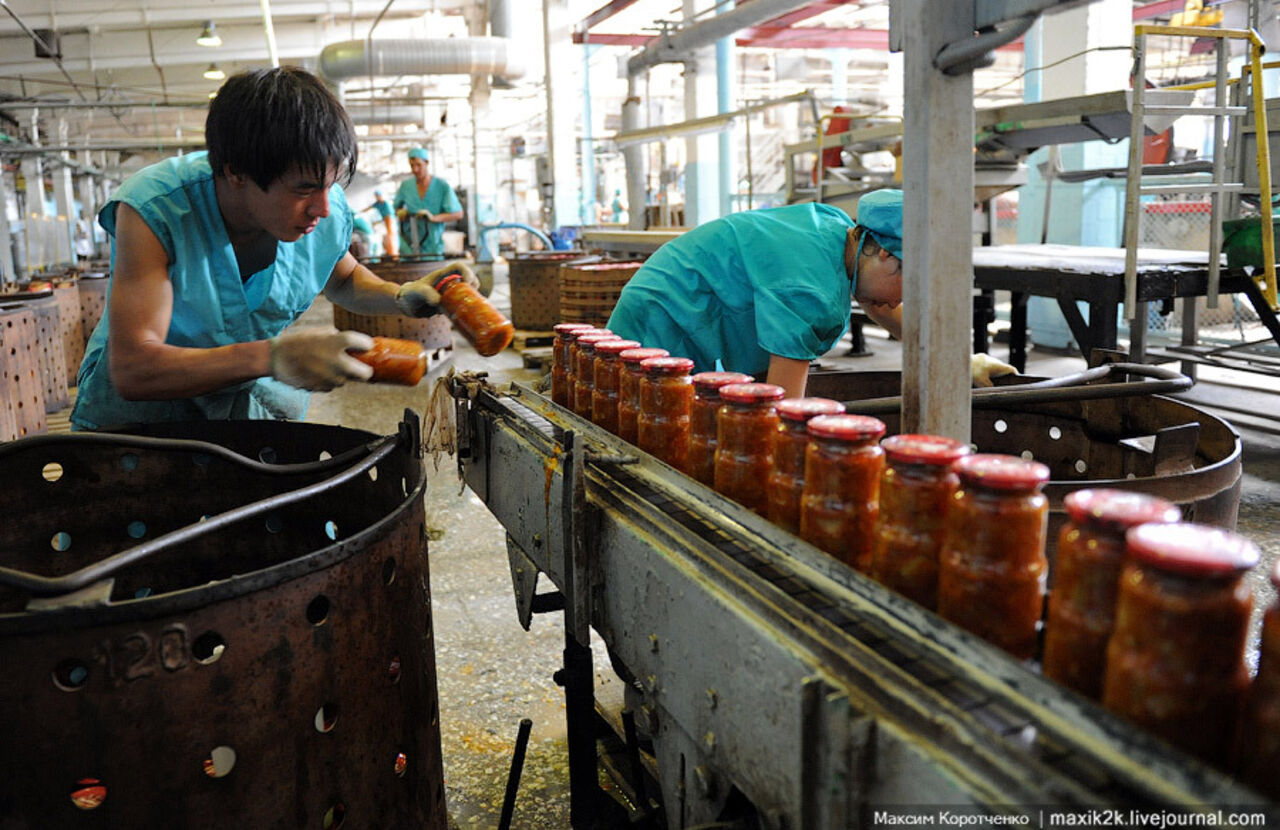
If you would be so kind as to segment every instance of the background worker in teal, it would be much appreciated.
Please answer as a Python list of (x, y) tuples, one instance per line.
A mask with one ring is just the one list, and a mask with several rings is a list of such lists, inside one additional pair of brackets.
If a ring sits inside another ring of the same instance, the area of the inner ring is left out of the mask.
[(398, 256), (398, 234), (395, 227), (394, 216), (394, 211), (391, 205), (385, 198), (381, 190), (373, 190), (374, 203), (364, 209), (361, 213), (373, 210), (377, 212), (378, 220), (383, 226), (384, 231), (383, 238), (384, 254), (390, 256)]
[(106, 311), (90, 339), (78, 377), (78, 396), (71, 418), (75, 429), (95, 429), (146, 422), (255, 418), (300, 419), (305, 413), (309, 390), (329, 390), (351, 379), (367, 379), (372, 370), (347, 352), (371, 348), (369, 335), (325, 326), (292, 326), (322, 290), (331, 301), (356, 313), (426, 316), (439, 310), (431, 275), (402, 286), (381, 280), (348, 253), (354, 222), (340, 183), (349, 180), (357, 163), (356, 135), (343, 107), (318, 78), (301, 69), (285, 67), (243, 72), (227, 80), (211, 103), (204, 130), (209, 152), (191, 153), (144, 168), (121, 185), (99, 213), (99, 222), (111, 237), (112, 265)]
[[(831, 349), (848, 327), (853, 297), (869, 317), (900, 339), (902, 312), (902, 191), (887, 188), (866, 194), (859, 200), (856, 223), (837, 207), (815, 202), (736, 213), (696, 227), (659, 248), (627, 283), (606, 326), (617, 335), (694, 360), (696, 371), (712, 370), (719, 363), (725, 370), (744, 372), (783, 387), (791, 398), (804, 396), (810, 362)], [(974, 382), (990, 384), (990, 376), (1014, 369), (994, 360)]]
[(393, 204), (401, 226), (400, 247), (406, 253), (431, 254), (443, 254), (443, 235), (444, 225), (462, 218), (463, 213), (461, 204), (449, 183), (437, 176), (432, 176), (429, 171), (428, 152), (419, 146), (409, 151), (408, 155), (413, 177), (401, 183), (395, 196)]

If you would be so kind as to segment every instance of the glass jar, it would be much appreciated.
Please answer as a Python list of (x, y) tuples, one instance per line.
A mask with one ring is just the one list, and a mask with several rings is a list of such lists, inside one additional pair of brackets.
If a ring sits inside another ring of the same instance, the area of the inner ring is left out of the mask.
[[(1263, 617), (1258, 671), (1249, 690), (1242, 725), (1239, 758), (1239, 776), (1249, 785), (1274, 799), (1280, 799), (1280, 729), (1280, 600), (1274, 600)], [(1275, 589), (1280, 594), (1280, 560), (1271, 572), (1270, 582)]]
[(961, 484), (948, 513), (948, 530), (939, 561), (938, 614), (1020, 658), (1035, 657), (1047, 575), (1046, 542), (1048, 510), (1047, 498), (1040, 492), (1050, 475), (1047, 465), (1009, 455), (979, 454), (960, 458), (953, 466)]
[(948, 510), (958, 488), (958, 478), (950, 468), (954, 461), (971, 453), (967, 444), (949, 437), (918, 434), (901, 434), (886, 438), (881, 442), (886, 462), (880, 481), (879, 514), (872, 554), (871, 575), (884, 585), (930, 610), (936, 610), (939, 557), (945, 540)]
[(666, 349), (642, 348), (630, 349), (620, 353), (619, 358), (622, 363), (619, 379), (618, 436), (624, 440), (634, 444), (637, 440), (637, 420), (640, 407), (639, 386), (644, 373), (640, 365), (644, 359), (669, 356)]
[(562, 323), (554, 326), (555, 336), (553, 343), (553, 364), (551, 374), (551, 395), (554, 403), (571, 408), (570, 395), (571, 386), (569, 379), (570, 374), (569, 355), (570, 348), (577, 334), (595, 328), (588, 324), (576, 323)]
[(623, 339), (616, 335), (602, 330), (589, 333), (581, 334), (575, 339), (572, 349), (576, 350), (573, 391), (572, 395), (573, 411), (580, 416), (590, 419), (592, 404), (592, 395), (594, 387), (594, 370), (595, 346), (602, 342)]
[(1168, 500), (1130, 491), (1106, 489), (1087, 489), (1074, 491), (1063, 499), (1068, 519), (1059, 533), (1046, 621), (1042, 670), (1044, 675), (1093, 699), (1101, 699), (1108, 641), (1113, 631), (1119, 579), (1125, 555), (1125, 534), (1128, 529), (1142, 524), (1178, 522), (1182, 512)]
[(714, 486), (714, 475), (715, 463), (714, 454), (717, 441), (717, 414), (722, 404), (719, 393), (720, 388), (731, 383), (749, 383), (753, 380), (752, 376), (740, 373), (710, 371), (693, 375), (694, 399), (691, 408), (689, 452), (689, 475), (707, 486)]
[(775, 404), (785, 396), (783, 387), (764, 383), (746, 383), (723, 385), (719, 391), (723, 403), (717, 414), (717, 445), (715, 451), (713, 486), (715, 490), (763, 516), (767, 516), (767, 500), (765, 483), (772, 466), (772, 440), (779, 421)]
[(766, 482), (767, 516), (773, 522), (794, 535), (799, 533), (801, 501), (804, 482), (805, 455), (809, 440), (806, 423), (815, 416), (844, 414), (845, 408), (840, 402), (824, 398), (791, 398), (780, 401), (776, 407), (780, 422), (773, 436), (773, 465)]
[(804, 488), (801, 501), (800, 534), (802, 538), (860, 572), (869, 572), (875, 524), (878, 513), (878, 496), (884, 453), (877, 443), (886, 430), (884, 423), (873, 417), (857, 415), (825, 415), (812, 418), (806, 426), (810, 441), (806, 451)]
[(413, 386), (420, 382), (427, 369), (427, 353), (421, 343), (403, 339), (375, 336), (373, 340), (373, 347), (367, 351), (350, 353), (355, 357), (373, 369), (373, 375), (369, 378), (369, 382), (382, 382)]
[(625, 350), (639, 348), (640, 342), (631, 340), (616, 339), (598, 342), (595, 346), (595, 358), (593, 366), (594, 381), (591, 396), (591, 420), (611, 433), (618, 434), (618, 400), (621, 363), (619, 356)]
[(640, 405), (637, 420), (637, 446), (681, 472), (686, 471), (687, 463), (690, 409), (693, 397), (693, 389), (690, 375), (695, 363), (686, 357), (649, 357), (640, 364), (643, 374), (639, 384)]
[(1114, 631), (1108, 645), (1102, 704), (1179, 748), (1221, 767), (1229, 762), (1249, 677), (1244, 655), (1253, 600), (1245, 574), (1258, 563), (1259, 549), (1247, 539), (1219, 528), (1198, 524), (1143, 524), (1126, 532), (1126, 561), (1120, 576)]
[(440, 278), (434, 286), (441, 296), (440, 305), (450, 319), (481, 356), (488, 357), (498, 354), (509, 345), (514, 335), (514, 328), (511, 322), (503, 315), (474, 287), (465, 281), (459, 274), (451, 273)]
[(576, 387), (578, 376), (578, 366), (580, 358), (580, 348), (578, 344), (578, 338), (589, 335), (602, 334), (613, 335), (609, 329), (591, 327), (577, 331), (570, 339), (567, 355), (568, 361), (566, 368), (566, 378), (567, 388), (566, 408), (574, 410)]

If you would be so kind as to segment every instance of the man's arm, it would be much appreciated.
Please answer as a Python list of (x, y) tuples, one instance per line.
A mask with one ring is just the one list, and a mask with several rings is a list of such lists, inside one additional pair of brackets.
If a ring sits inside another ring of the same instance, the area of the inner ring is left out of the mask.
[(388, 315), (401, 313), (396, 304), (396, 297), (400, 285), (383, 280), (362, 264), (352, 254), (347, 253), (337, 262), (324, 289), (325, 296), (334, 303), (349, 311), (360, 314)]
[(807, 378), (810, 365), (809, 361), (787, 358), (776, 355), (771, 355), (766, 382), (782, 387), (786, 392), (786, 397), (803, 397), (807, 383)]
[(127, 400), (160, 400), (190, 398), (270, 374), (270, 349), (265, 340), (207, 348), (179, 347), (165, 344), (173, 308), (173, 287), (167, 272), (168, 258), (162, 244), (139, 214), (125, 203), (117, 205), (116, 256), (108, 313), (109, 323), (108, 356), (110, 377), (119, 394)]

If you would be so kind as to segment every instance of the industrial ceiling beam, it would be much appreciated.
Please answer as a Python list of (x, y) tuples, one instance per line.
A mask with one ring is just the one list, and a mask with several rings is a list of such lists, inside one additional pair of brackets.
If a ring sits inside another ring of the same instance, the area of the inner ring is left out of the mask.
[[(115, 1), (78, 0), (72, 4), (63, 4), (56, 14), (50, 12), (47, 0), (36, 2), (7, 1), (18, 9), (32, 28), (66, 30), (88, 29), (98, 32), (119, 29), (137, 29), (189, 23), (196, 27), (193, 38), (203, 20), (214, 19), (220, 29), (225, 21), (261, 21), (262, 7), (259, 1), (209, 5), (182, 3), (123, 4)], [(386, 0), (273, 0), (271, 14), (277, 23), (285, 20), (330, 18), (345, 21), (351, 19), (372, 19)], [(397, 0), (392, 16), (399, 17), (420, 15), (438, 9), (441, 4), (430, 0)], [(20, 32), (16, 24), (0, 19), (0, 34)]]

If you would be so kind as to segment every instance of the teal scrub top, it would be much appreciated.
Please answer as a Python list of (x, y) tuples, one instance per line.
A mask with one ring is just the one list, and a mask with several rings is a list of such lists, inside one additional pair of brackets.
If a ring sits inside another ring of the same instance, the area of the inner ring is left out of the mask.
[(381, 220), (393, 214), (393, 210), (390, 204), (384, 199), (377, 199), (372, 206), (377, 212)]
[[(416, 179), (411, 178), (401, 183), (397, 191), (394, 202), (394, 209), (407, 209), (411, 214), (424, 209), (436, 215), (461, 211), (462, 206), (450, 184), (437, 176), (433, 176), (424, 195), (419, 198)], [(416, 219), (419, 240), (417, 246), (410, 238), (412, 225), (410, 216), (400, 221), (402, 251), (416, 251), (422, 254), (442, 254), (444, 223), (427, 221), (422, 216)]]
[[(334, 267), (347, 251), (354, 219), (340, 185), (329, 190), (330, 212), (313, 231), (293, 242), (278, 242), (275, 261), (243, 282), (217, 203), (212, 173), (204, 151), (169, 159), (139, 171), (116, 190), (97, 218), (112, 239), (112, 268), (116, 257), (116, 206), (123, 202), (136, 210), (161, 242), (170, 260), (168, 272), (173, 288), (173, 309), (166, 343), (174, 346), (205, 348), (272, 338), (301, 316), (323, 289)], [(79, 373), (77, 400), (71, 416), (73, 428), (90, 430), (137, 423), (213, 419), (299, 419), (305, 415), (310, 394), (270, 378), (260, 378), (195, 398), (165, 401), (126, 401), (115, 391), (107, 367), (108, 315), (104, 314), (91, 335)], [(108, 308), (113, 284), (108, 283)]]
[(830, 350), (848, 327), (853, 286), (844, 266), (846, 236), (853, 223), (843, 211), (830, 205), (808, 203), (732, 214), (694, 228), (660, 247), (627, 283), (606, 326), (617, 335), (694, 360), (696, 371), (710, 371), (719, 363), (725, 370), (749, 373), (763, 380), (771, 355), (810, 361)]

